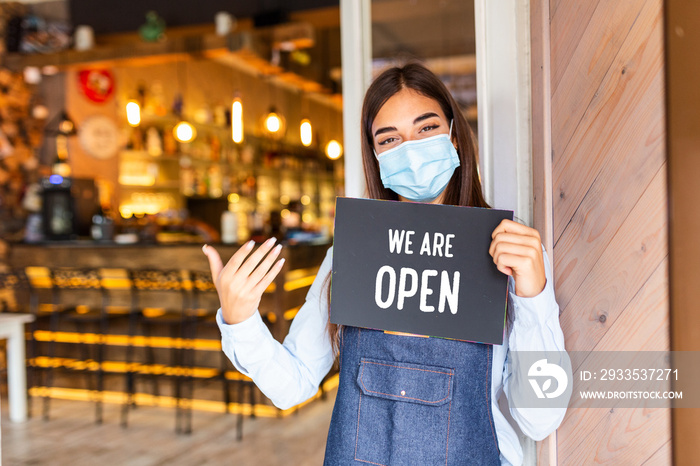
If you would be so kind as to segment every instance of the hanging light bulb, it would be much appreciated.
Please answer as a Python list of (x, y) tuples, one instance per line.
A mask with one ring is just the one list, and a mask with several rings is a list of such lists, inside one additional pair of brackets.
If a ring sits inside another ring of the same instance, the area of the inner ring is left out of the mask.
[(173, 130), (173, 134), (176, 140), (183, 143), (188, 143), (195, 139), (196, 135), (196, 131), (194, 127), (186, 121), (182, 121), (177, 124)]
[(300, 131), (301, 141), (304, 146), (310, 146), (312, 142), (312, 127), (311, 122), (307, 119), (302, 119), (300, 126)]
[(242, 103), (240, 99), (235, 98), (232, 104), (231, 117), (231, 124), (232, 138), (233, 142), (238, 143), (242, 143), (244, 135), (243, 126), (243, 116)]
[(281, 130), (281, 120), (279, 116), (276, 112), (274, 108), (271, 108), (270, 112), (267, 116), (265, 120), (265, 127), (267, 131), (274, 134)]
[(139, 125), (141, 121), (140, 108), (139, 104), (134, 100), (128, 102), (126, 106), (126, 110), (127, 120), (130, 126), (135, 127)]
[(335, 160), (342, 156), (343, 151), (342, 146), (338, 141), (334, 140), (330, 140), (327, 144), (325, 150), (327, 157), (333, 160)]

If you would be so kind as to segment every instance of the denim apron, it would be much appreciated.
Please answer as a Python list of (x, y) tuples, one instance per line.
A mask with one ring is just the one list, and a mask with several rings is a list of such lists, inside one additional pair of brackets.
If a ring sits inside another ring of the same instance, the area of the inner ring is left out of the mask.
[(380, 465), (500, 465), (499, 450), (491, 410), (491, 374), (492, 346), (455, 340), (391, 334), (369, 329), (343, 326), (340, 337), (340, 381), (328, 436), (324, 465), (338, 466), (362, 463)]

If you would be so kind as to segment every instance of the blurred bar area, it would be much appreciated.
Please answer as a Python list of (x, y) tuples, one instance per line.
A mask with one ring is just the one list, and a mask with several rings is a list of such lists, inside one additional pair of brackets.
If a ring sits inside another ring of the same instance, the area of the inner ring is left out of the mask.
[[(94, 422), (130, 426), (135, 407), (155, 406), (172, 410), (176, 433), (192, 433), (193, 412), (234, 413), (236, 438), (242, 438), (243, 417), (284, 417), (223, 355), (215, 319), (218, 300), (201, 245), (214, 245), (225, 261), (247, 240), (262, 242), (273, 235), (284, 246), (285, 267), (263, 297), (259, 311), (275, 337), (282, 341), (332, 241), (335, 197), (344, 193), (339, 3), (319, 1), (288, 7), (208, 2), (201, 8), (154, 1), (150, 7), (134, 2), (98, 4), (84, 0), (0, 4), (0, 310), (22, 341), (5, 344), (11, 421), (57, 417), (52, 405), (68, 399), (94, 405)], [(21, 366), (10, 366), (10, 351)], [(26, 366), (18, 350), (26, 351)]]
[[(89, 24), (91, 4), (75, 2), (46, 2), (54, 20), (24, 12), (46, 29), (33, 32), (25, 19), (14, 40), (7, 29), (1, 79), (7, 102), (3, 107), (3, 178), (12, 180), (1, 208), (3, 236), (13, 242), (95, 241), (119, 244), (221, 243), (222, 225), (227, 229), (223, 242), (232, 243), (268, 236), (293, 237), (300, 242), (329, 238), (332, 229), (334, 198), (343, 192), (342, 137), (342, 102), (339, 79), (339, 39), (337, 10), (306, 15), (315, 18), (324, 13), (331, 26), (315, 26), (306, 20), (304, 12), (236, 18), (227, 12), (215, 17), (217, 25), (171, 27), (155, 12), (148, 12), (137, 31), (103, 33), (86, 24), (76, 28), (74, 48), (69, 49), (68, 20), (55, 20), (67, 13)], [(79, 31), (89, 31), (87, 44), (78, 43)], [(17, 12), (42, 9), (40, 3), (30, 8), (17, 4)], [(29, 48), (43, 46), (42, 53), (21, 53)], [(10, 16), (12, 4), (2, 4)], [(39, 45), (41, 33), (49, 36)]]

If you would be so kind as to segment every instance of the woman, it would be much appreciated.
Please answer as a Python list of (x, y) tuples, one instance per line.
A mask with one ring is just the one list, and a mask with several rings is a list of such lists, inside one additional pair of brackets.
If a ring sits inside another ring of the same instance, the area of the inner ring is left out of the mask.
[[(251, 377), (266, 396), (279, 408), (290, 408), (314, 395), (338, 353), (340, 358), (340, 381), (326, 448), (326, 464), (522, 464), (522, 451), (516, 435), (497, 405), (498, 395), (512, 383), (511, 389), (527, 383), (524, 377), (510, 373), (505, 363), (509, 351), (565, 351), (549, 267), (537, 231), (506, 219), (494, 230), (489, 251), (498, 269), (509, 277), (508, 335), (503, 345), (487, 345), (455, 340), (391, 334), (374, 330), (345, 327), (339, 330), (328, 323), (329, 303), (328, 288), (332, 251), (331, 247), (283, 345), (274, 340), (256, 311), (264, 290), (280, 271), (284, 260), (276, 260), (282, 247), (270, 239), (252, 254), (252, 241), (236, 252), (225, 267), (214, 248), (204, 247), (222, 304), (217, 317), (225, 353), (241, 372)], [(473, 135), (450, 93), (435, 75), (419, 64), (386, 70), (372, 83), (365, 97), (362, 114), (362, 146), (364, 170), (370, 198), (487, 207), (481, 193)], [(511, 409), (511, 414), (525, 434), (539, 441), (557, 428), (564, 415), (564, 409)], [(446, 397), (426, 391), (446, 389)]]

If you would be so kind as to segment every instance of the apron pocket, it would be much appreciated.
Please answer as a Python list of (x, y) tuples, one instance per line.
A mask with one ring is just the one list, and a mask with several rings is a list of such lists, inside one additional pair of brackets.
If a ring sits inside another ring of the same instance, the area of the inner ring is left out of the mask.
[(362, 358), (360, 364), (357, 381), (360, 391), (355, 456), (355, 460), (381, 465), (398, 464), (419, 464), (424, 465), (445, 464), (448, 452), (449, 424), (452, 395), (454, 370), (441, 367)]

